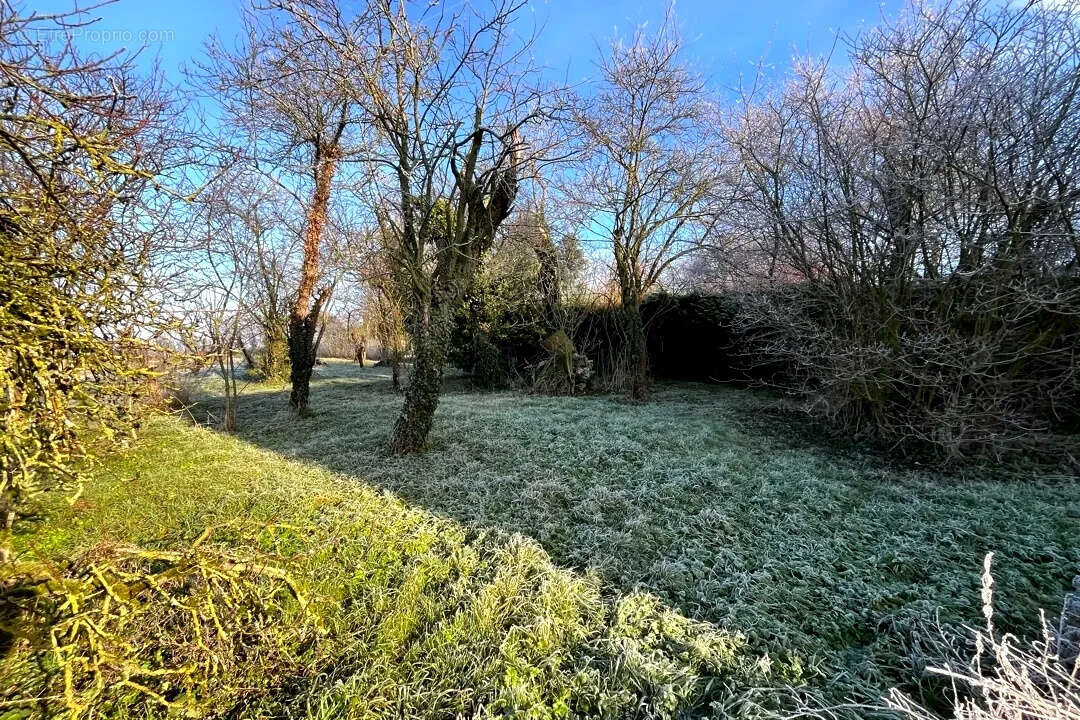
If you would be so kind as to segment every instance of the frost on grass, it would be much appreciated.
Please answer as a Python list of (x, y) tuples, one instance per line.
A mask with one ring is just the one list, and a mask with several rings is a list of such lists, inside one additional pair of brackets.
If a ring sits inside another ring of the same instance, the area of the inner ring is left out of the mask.
[[(776, 679), (739, 634), (687, 619), (645, 592), (605, 599), (598, 582), (555, 567), (541, 546), (519, 535), (468, 533), (460, 526), (370, 489), (342, 493), (331, 476), (318, 491), (301, 499), (291, 493), (276, 502), (291, 501), (289, 523), (245, 523), (229, 534), (205, 532), (181, 551), (98, 545), (60, 573), (48, 563), (22, 562), (25, 577), (3, 577), (5, 618), (23, 628), (0, 668), (0, 710), (20, 710), (18, 717), (153, 717), (179, 713), (202, 717), (422, 718), (487, 717), (671, 717), (688, 712), (707, 714)], [(231, 442), (233, 451), (258, 466), (260, 453)], [(162, 438), (182, 442), (193, 431), (171, 427)], [(798, 667), (791, 666), (785, 679), (797, 678)]]
[(991, 468), (962, 477), (944, 477), (891, 465), (857, 448), (830, 448), (791, 419), (772, 419), (764, 410), (771, 400), (739, 389), (693, 385), (661, 385), (653, 402), (640, 407), (607, 397), (555, 398), (508, 393), (472, 394), (452, 388), (441, 405), (428, 454), (387, 459), (380, 452), (399, 401), (382, 372), (330, 364), (316, 382), (325, 410), (310, 426), (295, 427), (272, 416), (280, 396), (252, 396), (242, 410), (242, 437), (270, 449), (287, 448), (298, 457), (396, 493), (405, 500), (473, 528), (497, 528), (533, 537), (563, 566), (596, 573), (604, 584), (620, 591), (647, 590), (686, 615), (744, 633), (755, 648), (774, 653), (790, 649), (805, 657), (811, 675), (829, 676), (838, 696), (881, 694), (890, 684), (916, 682), (924, 664), (917, 635), (938, 615), (946, 624), (969, 622), (980, 592), (976, 566), (986, 551), (998, 551), (1003, 622), (1021, 630), (1040, 608), (1054, 606), (1080, 560), (1080, 495), (1074, 478), (1006, 475)]
[[(982, 584), (982, 604), (985, 623), (982, 629), (969, 631), (974, 641), (970, 657), (960, 657), (950, 646), (940, 654), (948, 661), (944, 666), (930, 668), (931, 673), (948, 679), (951, 684), (953, 712), (956, 720), (1080, 720), (1080, 665), (1072, 639), (1080, 614), (1075, 606), (1080, 600), (1080, 575), (1074, 582), (1076, 593), (1067, 595), (1058, 627), (1052, 627), (1044, 615), (1042, 619), (1042, 638), (1025, 642), (1012, 634), (998, 632), (994, 625), (992, 552), (985, 557)], [(895, 690), (889, 696), (889, 704), (902, 712), (910, 720), (933, 720), (934, 714), (904, 694)]]
[(998, 627), (1024, 632), (1041, 607), (1054, 608), (1080, 560), (1080, 494), (1073, 478), (938, 477), (894, 467), (855, 449), (831, 449), (803, 437), (799, 426), (765, 419), (762, 399), (745, 391), (699, 386), (661, 386), (653, 403), (637, 407), (604, 397), (559, 398), (449, 391), (441, 405), (428, 454), (390, 459), (381, 452), (400, 400), (382, 371), (333, 364), (319, 369), (313, 385), (313, 417), (293, 422), (276, 387), (253, 387), (241, 397), (237, 438), (167, 423), (87, 492), (88, 511), (61, 507), (20, 544), (59, 557), (104, 535), (139, 545), (179, 544), (219, 520), (240, 516), (263, 522), (314, 523), (326, 536), (298, 542), (294, 558), (315, 595), (332, 598), (326, 663), (312, 681), (261, 702), (287, 704), (294, 716), (510, 714), (525, 717), (589, 714), (601, 717), (755, 716), (811, 699), (816, 706), (876, 702), (895, 684), (920, 697), (945, 697), (948, 689), (922, 677), (930, 658), (923, 638), (936, 619), (948, 626), (978, 622), (980, 558), (997, 550)]

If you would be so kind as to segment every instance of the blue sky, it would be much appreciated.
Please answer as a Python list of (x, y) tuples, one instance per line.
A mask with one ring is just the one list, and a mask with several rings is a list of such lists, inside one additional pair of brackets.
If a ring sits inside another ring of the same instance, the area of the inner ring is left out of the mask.
[[(831, 50), (838, 32), (855, 32), (864, 24), (876, 25), (883, 13), (893, 17), (901, 5), (899, 0), (783, 0), (683, 0), (674, 6), (687, 50), (687, 56), (719, 87), (731, 87), (738, 83), (740, 76), (753, 76), (759, 63), (764, 63), (771, 72), (786, 72), (794, 53), (822, 54)], [(663, 0), (597, 0), (593, 1), (549, 0), (534, 3), (534, 15), (546, 23), (535, 49), (536, 59), (546, 65), (570, 69), (569, 80), (579, 81), (592, 71), (598, 42), (604, 43), (616, 34), (629, 35), (637, 25), (644, 22), (654, 25), (662, 21), (666, 6)]]
[[(893, 18), (906, 0), (676, 0), (675, 12), (686, 46), (686, 56), (708, 79), (711, 87), (721, 92), (738, 86), (741, 76), (751, 82), (759, 64), (774, 78), (787, 72), (794, 54), (824, 54), (834, 47), (838, 33), (850, 34), (879, 23), (883, 16)], [(85, 49), (108, 55), (122, 48), (138, 51), (143, 37), (155, 38), (142, 49), (138, 62), (148, 65), (157, 59), (170, 80), (178, 85), (182, 80), (180, 66), (202, 56), (205, 41), (214, 33), (229, 41), (239, 33), (241, 8), (251, 0), (117, 0), (91, 12), (101, 20), (76, 40)], [(627, 37), (642, 23), (656, 27), (663, 19), (668, 0), (533, 0), (522, 14), (520, 33), (530, 35), (536, 25), (542, 26), (532, 50), (535, 63), (550, 69), (551, 79), (577, 85), (594, 75), (598, 48), (617, 35)], [(76, 0), (25, 0), (22, 8), (46, 13), (70, 10)], [(607, 237), (602, 228), (584, 229), (583, 239)], [(86, 8), (99, 0), (78, 0)], [(447, 0), (457, 5), (464, 0)], [(360, 0), (339, 0), (344, 4)], [(481, 6), (486, 0), (472, 0)]]
[[(681, 0), (674, 6), (691, 58), (719, 89), (736, 86), (741, 76), (752, 76), (758, 62), (763, 62), (772, 74), (785, 72), (794, 52), (818, 54), (828, 52), (838, 32), (856, 32), (863, 24), (875, 25), (883, 15), (894, 17), (903, 0)], [(200, 54), (204, 40), (214, 32), (228, 38), (236, 35), (241, 0), (119, 0), (92, 12), (102, 20), (78, 42), (109, 53), (123, 47), (138, 49), (140, 33), (148, 32), (167, 39), (149, 43), (143, 54), (143, 61), (158, 57), (169, 76), (178, 80), (180, 64)], [(533, 0), (528, 12), (523, 14), (523, 33), (533, 21), (544, 26), (534, 48), (535, 60), (576, 84), (593, 73), (596, 48), (617, 33), (625, 34), (641, 23), (655, 24), (663, 18), (666, 0)], [(74, 0), (32, 0), (23, 4), (26, 10), (53, 12), (74, 7)], [(79, 0), (84, 8), (93, 2)]]

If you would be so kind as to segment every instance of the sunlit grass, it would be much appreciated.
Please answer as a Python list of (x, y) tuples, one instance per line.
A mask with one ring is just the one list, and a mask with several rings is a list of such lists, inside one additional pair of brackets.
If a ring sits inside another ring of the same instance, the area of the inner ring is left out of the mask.
[(999, 625), (1030, 628), (1039, 608), (1055, 608), (1080, 562), (1080, 493), (1073, 479), (999, 477), (990, 469), (973, 478), (940, 477), (890, 465), (875, 455), (823, 446), (795, 423), (766, 413), (766, 398), (744, 390), (690, 385), (659, 387), (652, 403), (639, 407), (611, 397), (555, 398), (506, 393), (478, 394), (454, 378), (440, 406), (428, 453), (401, 459), (381, 452), (400, 401), (383, 370), (334, 364), (319, 368), (313, 386), (312, 417), (293, 421), (280, 388), (252, 385), (241, 399), (238, 436), (230, 437), (172, 420), (154, 422), (134, 451), (103, 468), (73, 509), (58, 500), (18, 545), (50, 556), (65, 555), (105, 538), (155, 546), (182, 544), (213, 522), (238, 517), (319, 527), (322, 540), (296, 554), (304, 576), (342, 611), (333, 618), (339, 663), (319, 681), (278, 700), (300, 715), (447, 715), (489, 712), (666, 716), (788, 702), (776, 686), (799, 685), (819, 702), (870, 701), (894, 683), (915, 681), (922, 662), (918, 638), (933, 621), (977, 623), (980, 561), (988, 549), (997, 552)]

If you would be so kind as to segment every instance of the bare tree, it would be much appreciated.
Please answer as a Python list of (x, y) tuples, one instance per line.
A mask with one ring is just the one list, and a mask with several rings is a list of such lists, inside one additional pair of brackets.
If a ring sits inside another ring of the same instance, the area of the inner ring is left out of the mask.
[[(231, 126), (239, 131), (245, 142), (243, 150), (260, 167), (278, 177), (282, 187), (309, 186), (302, 240), (302, 253), (297, 284), (289, 307), (288, 338), (291, 383), (290, 406), (301, 415), (308, 406), (310, 377), (314, 369), (319, 319), (332, 291), (321, 266), (334, 180), (342, 161), (353, 153), (355, 136), (349, 132), (359, 124), (357, 95), (338, 45), (325, 41), (325, 23), (316, 26), (299, 20), (284, 4), (276, 4), (244, 13), (246, 39), (236, 51), (227, 49), (217, 40), (209, 46), (209, 61), (203, 68), (211, 88), (219, 94)], [(324, 18), (305, 14), (305, 19), (319, 24)]]
[(235, 360), (235, 353), (239, 346), (243, 314), (234, 308), (238, 297), (243, 291), (242, 276), (226, 275), (221, 278), (222, 285), (208, 289), (207, 303), (198, 319), (203, 322), (202, 330), (208, 339), (207, 353), (215, 362), (222, 381), (224, 405), (220, 428), (226, 432), (238, 431), (237, 410), (239, 390), (238, 377)]
[[(454, 312), (476, 273), (481, 258), (512, 206), (525, 162), (522, 137), (529, 123), (543, 116), (542, 96), (523, 87), (531, 76), (520, 61), (529, 41), (518, 43), (513, 24), (524, 2), (498, 0), (483, 14), (468, 5), (451, 14), (444, 6), (430, 5), (418, 14), (410, 15), (404, 2), (379, 2), (364, 23), (352, 23), (353, 32), (339, 32), (343, 19), (323, 35), (346, 51), (366, 100), (367, 114), (381, 141), (371, 160), (371, 176), (361, 188), (376, 215), (399, 296), (406, 301), (406, 318), (415, 359), (402, 411), (395, 425), (389, 449), (396, 454), (423, 450), (438, 402)], [(318, 16), (330, 14), (327, 4), (313, 5), (307, 15), (309, 27), (320, 27)]]
[(408, 342), (407, 331), (402, 304), (396, 294), (397, 288), (392, 284), (376, 280), (370, 286), (371, 292), (370, 301), (365, 310), (365, 327), (370, 328), (379, 346), (379, 363), (390, 368), (392, 386), (395, 391), (401, 390), (401, 373), (408, 350)]
[(824, 63), (800, 62), (795, 77), (773, 96), (744, 103), (727, 136), (742, 165), (739, 208), (731, 227), (756, 245), (774, 291), (758, 296), (751, 307), (765, 355), (788, 363), (794, 380), (826, 418), (904, 448), (929, 446), (953, 458), (1035, 446), (1049, 429), (1075, 421), (1078, 383), (1073, 355), (1080, 314), (1076, 221), (1080, 192), (1076, 172), (1080, 159), (1080, 127), (1074, 121), (1080, 84), (1080, 39), (1075, 11), (971, 0), (936, 5), (913, 3), (897, 21), (849, 39), (850, 73), (840, 77)]
[[(191, 248), (194, 258), (186, 272), (188, 333), (187, 343), (216, 362), (223, 383), (225, 404), (222, 426), (225, 431), (235, 431), (238, 388), (235, 353), (238, 349), (243, 353), (249, 369), (269, 378), (264, 372), (277, 361), (273, 344), (276, 338), (284, 338), (285, 327), (281, 313), (285, 268), (278, 265), (281, 236), (277, 222), (273, 188), (268, 188), (260, 174), (247, 172), (238, 164), (212, 182), (196, 200), (191, 218), (194, 225)], [(264, 344), (261, 361), (255, 358), (243, 335), (259, 334)]]
[(295, 212), (296, 206), (279, 188), (260, 182), (260, 175), (256, 174), (250, 179), (256, 185), (246, 192), (247, 204), (243, 211), (249, 230), (248, 244), (238, 248), (245, 256), (237, 260), (250, 267), (250, 280), (246, 289), (244, 302), (246, 311), (261, 336), (262, 350), (257, 359), (256, 368), (262, 379), (280, 381), (285, 379), (290, 367), (288, 341), (290, 311), (296, 291), (297, 261), (302, 249), (300, 244), (301, 234), (298, 228), (300, 213)]
[(356, 363), (363, 367), (367, 364), (367, 335), (366, 328), (363, 321), (364, 311), (360, 306), (349, 310), (346, 314), (346, 328), (351, 342), (354, 348), (354, 358)]
[[(196, 246), (203, 248), (209, 242), (217, 253), (227, 253), (229, 257), (229, 275), (244, 275), (243, 295), (238, 297), (241, 320), (240, 334), (237, 339), (249, 368), (265, 380), (283, 380), (289, 368), (287, 340), (289, 312), (296, 289), (302, 212), (289, 196), (263, 174), (238, 162), (217, 178), (199, 198), (198, 203), (219, 222), (228, 219), (228, 235), (218, 239), (200, 237)], [(202, 276), (197, 265), (192, 272), (194, 279)]]
[(653, 36), (638, 28), (628, 45), (615, 40), (600, 60), (601, 82), (594, 97), (582, 101), (576, 115), (588, 144), (580, 174), (580, 201), (587, 205), (589, 222), (603, 227), (610, 245), (630, 350), (630, 392), (636, 400), (648, 397), (648, 365), (641, 302), (672, 264), (701, 246), (713, 218), (709, 206), (718, 160), (705, 141), (704, 124), (707, 107), (703, 81), (688, 68), (681, 57), (681, 43), (671, 11)]

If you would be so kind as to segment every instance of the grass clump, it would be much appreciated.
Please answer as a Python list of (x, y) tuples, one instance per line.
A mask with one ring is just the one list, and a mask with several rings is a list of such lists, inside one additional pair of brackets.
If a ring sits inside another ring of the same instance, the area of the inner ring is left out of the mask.
[[(954, 647), (945, 648), (941, 654), (944, 666), (931, 668), (931, 673), (948, 679), (952, 686), (952, 712), (956, 720), (1025, 720), (1032, 717), (1047, 720), (1080, 720), (1080, 662), (1075, 641), (1080, 633), (1080, 578), (1076, 582), (1078, 592), (1067, 597), (1056, 629), (1042, 616), (1042, 638), (1025, 642), (1013, 635), (997, 633), (994, 624), (992, 557), (991, 553), (985, 557), (983, 577), (983, 614), (986, 622), (982, 629), (969, 631), (973, 637), (972, 648), (967, 654), (957, 652)], [(889, 705), (903, 712), (907, 720), (934, 720), (934, 714), (895, 689), (889, 696)]]

